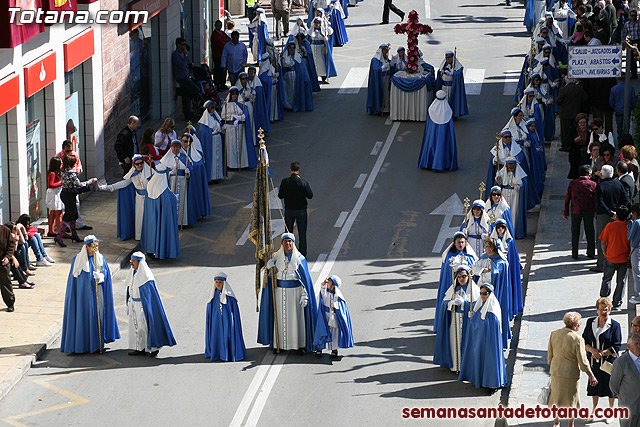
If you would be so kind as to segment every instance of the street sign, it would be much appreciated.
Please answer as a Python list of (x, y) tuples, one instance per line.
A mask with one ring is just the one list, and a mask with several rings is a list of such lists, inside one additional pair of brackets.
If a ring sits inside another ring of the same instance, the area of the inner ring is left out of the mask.
[(569, 46), (568, 77), (583, 78), (606, 78), (619, 76), (621, 72), (622, 56), (622, 49), (620, 45), (604, 45), (600, 46)]

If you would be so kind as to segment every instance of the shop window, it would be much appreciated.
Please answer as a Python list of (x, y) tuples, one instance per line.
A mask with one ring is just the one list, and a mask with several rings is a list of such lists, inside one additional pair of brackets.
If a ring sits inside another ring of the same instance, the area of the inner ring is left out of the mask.
[(10, 216), (10, 190), (8, 153), (8, 130), (7, 115), (5, 114), (0, 117), (0, 224), (3, 224), (11, 219)]
[(29, 215), (34, 219), (47, 215), (45, 202), (46, 190), (46, 170), (48, 162), (46, 147), (46, 126), (45, 89), (38, 92), (25, 100), (26, 119), (27, 125), (26, 129), (27, 155), (26, 161), (28, 165), (28, 169)]
[[(66, 139), (71, 141), (73, 150), (77, 153), (83, 166), (83, 173), (78, 177), (82, 180), (86, 180), (86, 142), (84, 100), (84, 66), (81, 64), (70, 71), (65, 73), (65, 101), (66, 123)], [(62, 147), (56, 147), (56, 152)]]

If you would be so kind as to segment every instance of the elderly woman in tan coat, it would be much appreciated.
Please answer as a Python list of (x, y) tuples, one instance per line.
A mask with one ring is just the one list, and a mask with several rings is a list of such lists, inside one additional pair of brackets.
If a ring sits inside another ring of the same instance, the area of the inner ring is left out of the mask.
[[(592, 385), (597, 385), (597, 380), (591, 370), (586, 355), (584, 340), (577, 332), (580, 327), (581, 314), (575, 312), (568, 312), (562, 317), (566, 327), (551, 332), (548, 347), (548, 362), (550, 366), (551, 384), (548, 406), (580, 408), (579, 393), (580, 371), (586, 372)], [(559, 425), (559, 418), (554, 419), (554, 425)], [(569, 427), (573, 427), (573, 419), (569, 419)]]

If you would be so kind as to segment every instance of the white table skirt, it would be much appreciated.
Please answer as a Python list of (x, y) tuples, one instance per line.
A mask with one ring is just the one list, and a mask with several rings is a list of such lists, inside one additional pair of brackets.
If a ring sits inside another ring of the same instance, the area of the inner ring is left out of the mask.
[(425, 84), (420, 90), (412, 92), (405, 92), (399, 89), (392, 83), (390, 94), (390, 116), (391, 120), (418, 121), (426, 121), (428, 108), (434, 98), (434, 94), (432, 90), (428, 90)]

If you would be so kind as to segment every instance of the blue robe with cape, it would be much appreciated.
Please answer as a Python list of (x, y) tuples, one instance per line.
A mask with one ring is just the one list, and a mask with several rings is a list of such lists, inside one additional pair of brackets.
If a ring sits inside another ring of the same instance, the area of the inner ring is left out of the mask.
[[(264, 87), (256, 85), (254, 89), (256, 93), (255, 95), (254, 110), (253, 109), (255, 127), (254, 132), (257, 137), (260, 127), (266, 133), (271, 131), (270, 125), (269, 114), (269, 108), (268, 110), (270, 104), (267, 100), (266, 95), (266, 91)], [(257, 75), (254, 79), (258, 79)]]
[[(311, 80), (306, 65), (301, 62), (294, 61), (295, 80), (293, 105), (292, 111), (299, 112), (313, 111), (314, 107), (313, 101), (312, 86)], [(255, 164), (257, 165), (257, 160), (255, 160)]]
[(249, 30), (249, 46), (253, 46), (253, 39), (257, 34), (258, 40), (258, 47), (257, 58), (262, 58), (262, 56), (266, 51), (266, 39), (270, 39), (269, 38), (268, 28), (265, 22), (261, 22), (256, 28), (250, 27)]
[[(464, 83), (464, 74), (463, 76), (464, 67), (463, 67), (453, 72), (453, 79), (449, 96), (448, 101), (453, 112), (453, 116), (457, 117), (467, 115), (469, 114), (467, 103), (465, 86)], [(442, 71), (439, 69), (436, 82), (436, 90), (440, 90), (443, 86)]]
[[(315, 294), (313, 285), (306, 260), (301, 254), (301, 263), (296, 272), (299, 280), (307, 293), (308, 299), (307, 305), (304, 309), (305, 321), (305, 332), (306, 342), (305, 351), (309, 352), (315, 350), (313, 343), (315, 327), (317, 320), (317, 305), (315, 299)], [(267, 282), (262, 291), (259, 314), (258, 337), (257, 342), (272, 348), (275, 347), (274, 328), (274, 298), (271, 280), (271, 276), (269, 273)], [(282, 322), (281, 318), (278, 322)]]
[[(490, 152), (490, 159), (487, 178), (486, 183), (486, 188), (490, 188), (496, 184), (496, 175), (498, 171), (497, 166), (493, 161), (495, 157), (493, 153)], [(521, 152), (514, 156), (520, 165), (527, 174), (528, 164), (526, 160), (524, 152)], [(500, 164), (501, 169), (504, 165), (505, 159), (501, 157), (499, 158)], [(514, 142), (511, 143), (514, 144)]]
[(442, 171), (446, 170), (450, 171), (454, 171), (458, 169), (457, 158), (457, 153), (455, 133), (452, 118), (446, 124), (437, 124), (429, 117), (427, 117), (421, 150), (417, 167)]
[[(148, 331), (147, 342), (147, 349), (158, 348), (165, 346), (172, 346), (177, 345), (156, 286), (155, 281), (149, 281), (138, 288)], [(129, 293), (127, 288), (127, 300), (129, 297)]]
[(453, 247), (453, 250), (448, 251), (444, 261), (441, 266), (439, 282), (436, 303), (436, 311), (434, 319), (434, 326), (433, 330), (437, 331), (438, 320), (440, 316), (441, 303), (445, 297), (445, 293), (453, 285), (453, 278), (450, 264), (451, 258), (464, 254), (467, 263), (470, 267), (476, 262), (476, 258), (465, 251), (459, 251)]
[(501, 344), (501, 334), (499, 321), (492, 312), (488, 312), (484, 321), (481, 316), (480, 303), (477, 303), (473, 317), (468, 322), (463, 331), (461, 358), (462, 358), (461, 369), (458, 380), (471, 382), (478, 388), (484, 387), (489, 388), (498, 388), (507, 384), (507, 376), (503, 348)]
[[(205, 166), (205, 171), (207, 183), (215, 179), (220, 179), (211, 176), (211, 172), (213, 160), (213, 154), (215, 150), (212, 129), (202, 123), (199, 123), (197, 136), (201, 143), (203, 151), (202, 155)], [(224, 133), (219, 133), (222, 140), (222, 154), (223, 174), (226, 167), (225, 149)]]
[[(511, 318), (511, 299), (512, 293), (507, 262), (498, 255), (491, 257), (491, 283), (495, 290), (495, 296), (500, 304), (502, 316), (502, 340), (503, 348), (508, 348), (508, 341), (511, 337), (511, 331), (509, 322)], [(489, 257), (485, 254), (479, 258), (481, 259)]]
[[(271, 75), (270, 77), (267, 71), (266, 71), (259, 75), (259, 77), (263, 85), (267, 107), (267, 112), (268, 118), (270, 118), (271, 105), (273, 85), (273, 81)], [(282, 80), (283, 79), (279, 78), (276, 84), (277, 98), (278, 102), (276, 107), (277, 109), (277, 120), (283, 120), (284, 116), (284, 113), (281, 100), (283, 99), (284, 95), (284, 90), (282, 84)]]
[[(332, 55), (333, 47), (332, 39), (321, 31), (320, 32), (326, 39), (326, 54), (323, 55), (325, 60), (326, 68), (326, 78), (337, 77), (337, 71), (335, 67)], [(307, 57), (311, 52), (311, 42), (313, 41), (308, 34), (307, 37), (307, 45), (310, 47), (307, 51)], [(317, 80), (317, 72), (316, 74), (316, 82)], [(333, 36), (335, 39), (335, 32)], [(311, 54), (312, 58), (314, 56)], [(315, 65), (314, 68), (315, 71)]]
[(509, 278), (511, 290), (511, 311), (510, 309), (511, 318), (513, 318), (523, 311), (523, 297), (522, 293), (521, 270), (520, 258), (519, 255), (515, 240), (511, 238), (506, 241), (508, 247), (507, 254), (507, 259), (509, 266)]
[[(89, 256), (90, 272), (82, 271), (77, 278), (73, 276), (74, 265), (78, 254), (72, 261), (66, 289), (60, 350), (64, 353), (93, 353), (100, 350), (100, 335), (98, 331), (98, 319), (96, 295), (96, 282), (92, 275), (95, 270), (94, 256)], [(99, 284), (102, 289), (102, 298), (100, 310), (100, 319), (103, 344), (111, 343), (120, 337), (113, 302), (112, 284), (110, 270), (103, 255), (99, 254), (102, 259), (103, 266), (104, 282)]]
[(524, 21), (523, 23), (525, 27), (526, 27), (528, 32), (532, 32), (532, 31), (534, 27), (534, 0), (525, 0), (525, 10)]
[[(346, 28), (342, 17), (340, 11), (334, 8), (332, 12), (331, 11), (330, 22), (331, 27), (333, 30), (333, 46), (342, 46), (348, 42), (348, 37)], [(345, 11), (345, 17), (347, 17), (347, 8), (343, 6), (343, 10)]]
[(528, 139), (530, 144), (529, 151), (529, 155), (531, 162), (531, 169), (532, 173), (531, 178), (533, 179), (532, 183), (537, 195), (541, 195), (544, 188), (545, 169), (539, 149), (540, 144), (536, 133), (530, 132)]
[(241, 320), (239, 309), (236, 299), (228, 294), (226, 297), (226, 304), (220, 304), (220, 290), (216, 288), (213, 299), (207, 304), (206, 323), (205, 348), (205, 358), (210, 359), (212, 361), (220, 360), (229, 361), (239, 361), (244, 359), (246, 355), (246, 350), (243, 338)]
[[(440, 306), (438, 323), (439, 327), (435, 330), (436, 338), (433, 359), (433, 363), (448, 369), (454, 368), (455, 361), (451, 353), (450, 326), (453, 319), (452, 312), (446, 308), (450, 299), (443, 299)], [(471, 308), (470, 301), (465, 300), (463, 305), (455, 307), (457, 313), (464, 313), (463, 318), (462, 331), (465, 330), (469, 320), (468, 314)], [(456, 284), (456, 290), (461, 287), (470, 296), (470, 281), (467, 285), (461, 286)], [(461, 360), (459, 362), (461, 367)]]
[[(511, 236), (515, 236), (515, 232), (513, 222), (510, 206), (508, 208), (504, 210), (500, 218), (495, 218), (496, 220), (501, 219), (503, 219), (506, 223), (507, 228)], [(494, 230), (496, 223), (494, 222), (490, 223), (489, 230), (489, 235)], [(496, 204), (492, 204), (493, 207)]]
[(375, 57), (371, 59), (368, 80), (368, 91), (366, 109), (368, 114), (380, 114), (382, 111), (384, 99), (384, 91), (390, 91), (391, 78), (385, 86), (385, 75), (389, 75), (389, 71), (382, 71), (382, 62)]
[[(189, 206), (186, 208), (190, 208), (193, 204), (195, 211), (196, 221), (203, 217), (211, 214), (210, 197), (206, 172), (206, 166), (203, 158), (195, 162), (192, 157), (189, 162), (190, 177), (188, 179), (188, 188), (187, 201)], [(182, 162), (186, 162), (186, 154), (181, 153), (179, 157)]]
[(136, 191), (134, 185), (130, 183), (129, 185), (117, 191), (117, 236), (122, 241), (130, 239), (135, 236), (135, 205)]
[[(302, 43), (298, 42), (300, 46), (304, 48), (306, 53), (302, 58), (305, 63), (310, 80), (312, 89), (312, 92), (320, 92), (321, 88), (318, 80), (318, 76), (316, 70), (314, 57), (309, 42), (305, 39)], [(290, 34), (289, 41), (293, 41), (293, 36)]]
[(227, 102), (235, 102), (241, 111), (242, 110), (245, 117), (245, 121), (241, 123), (245, 125), (245, 132), (244, 132), (246, 148), (248, 159), (248, 167), (253, 169), (257, 167), (257, 156), (255, 148), (253, 144), (251, 118), (248, 107), (241, 102), (237, 101), (231, 101), (231, 100)]
[[(354, 342), (351, 321), (346, 301), (341, 298), (337, 298), (339, 308), (334, 311), (338, 325), (338, 346), (342, 348), (354, 347)], [(314, 350), (325, 348), (325, 344), (332, 341), (331, 333), (327, 318), (324, 313), (331, 308), (324, 306), (321, 296), (318, 296), (318, 309), (317, 313), (318, 319), (315, 326), (313, 342)]]
[[(145, 199), (145, 206), (142, 233), (140, 243), (142, 249), (149, 253), (153, 253), (157, 259), (174, 258), (178, 258), (180, 250), (177, 202), (175, 194), (167, 187), (158, 198), (154, 199), (147, 196)], [(170, 168), (163, 171), (156, 171), (155, 173), (169, 174)]]

